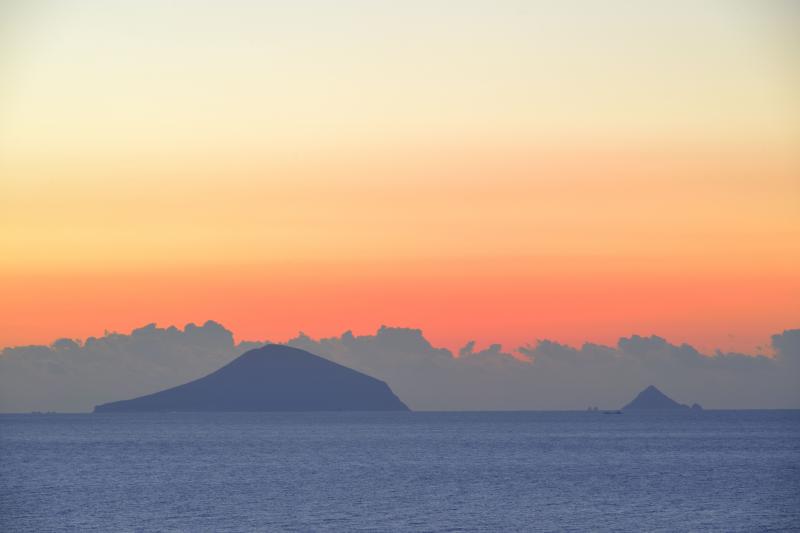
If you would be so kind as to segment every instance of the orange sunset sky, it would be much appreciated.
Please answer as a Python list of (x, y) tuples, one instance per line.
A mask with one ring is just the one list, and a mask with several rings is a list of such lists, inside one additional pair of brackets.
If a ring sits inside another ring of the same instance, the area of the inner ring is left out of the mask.
[(382, 324), (421, 328), (433, 343), (455, 349), (471, 339), (514, 347), (546, 338), (571, 344), (614, 343), (619, 336), (655, 334), (701, 348), (768, 353), (769, 335), (800, 325), (800, 19), (797, 3), (741, 1), (607, 2), (367, 2), (98, 2), (5, 2), (0, 9), (0, 347), (130, 330), (150, 322), (167, 325), (217, 320), (241, 339), (285, 340), (302, 330), (313, 337), (373, 331)]

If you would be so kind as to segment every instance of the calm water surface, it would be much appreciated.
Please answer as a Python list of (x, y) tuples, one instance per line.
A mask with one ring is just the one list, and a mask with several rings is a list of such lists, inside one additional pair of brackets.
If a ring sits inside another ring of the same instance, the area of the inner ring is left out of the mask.
[(573, 412), (466, 413), (409, 413), (0, 415), (0, 531), (357, 531), (588, 531), (800, 531), (800, 411), (729, 411), (721, 412), (605, 415)]

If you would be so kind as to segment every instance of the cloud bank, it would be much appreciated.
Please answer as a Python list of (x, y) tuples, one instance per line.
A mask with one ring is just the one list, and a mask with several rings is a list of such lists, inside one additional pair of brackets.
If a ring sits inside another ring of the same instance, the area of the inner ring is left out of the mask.
[[(413, 410), (584, 409), (589, 405), (617, 409), (648, 384), (655, 385), (682, 403), (698, 402), (709, 408), (800, 408), (800, 328), (773, 335), (771, 342), (775, 357), (729, 353), (702, 354), (689, 345), (675, 345), (657, 336), (621, 338), (615, 346), (588, 344), (576, 348), (545, 340), (515, 350), (529, 361), (520, 360), (497, 343), (478, 351), (474, 342), (469, 342), (455, 354), (446, 349), (432, 346), (419, 329), (382, 327), (373, 335), (355, 336), (349, 331), (337, 337), (314, 339), (302, 334), (286, 343), (307, 350), (386, 381)], [(111, 333), (81, 342), (63, 338), (48, 346), (7, 347), (0, 354), (0, 412), (50, 411), (90, 411), (95, 404), (129, 398), (167, 388), (207, 374), (263, 342), (234, 342), (232, 333), (219, 324), (210, 321), (201, 326), (159, 328), (153, 324), (132, 331), (129, 335)]]

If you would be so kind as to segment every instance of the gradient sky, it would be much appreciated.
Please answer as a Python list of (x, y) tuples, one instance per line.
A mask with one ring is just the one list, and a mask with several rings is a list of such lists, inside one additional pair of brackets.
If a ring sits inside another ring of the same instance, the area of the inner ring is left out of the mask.
[(778, 1), (447, 2), (433, 1), (373, 2), (33, 1), (4, 2), (0, 8), (0, 347), (84, 336), (156, 322), (163, 325), (219, 319), (241, 338), (285, 340), (300, 330), (314, 336), (373, 331), (381, 324), (420, 327), (433, 342), (454, 348), (471, 339), (514, 346), (546, 337), (568, 343), (611, 342), (624, 335), (652, 333), (707, 349), (759, 351), (771, 334), (800, 325), (800, 27), (798, 4)]

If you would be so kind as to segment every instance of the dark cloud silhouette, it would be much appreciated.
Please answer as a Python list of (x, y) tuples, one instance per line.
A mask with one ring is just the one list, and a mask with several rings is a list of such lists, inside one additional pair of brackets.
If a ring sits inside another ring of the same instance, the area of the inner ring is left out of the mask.
[(783, 360), (792, 362), (796, 364), (800, 362), (800, 329), (786, 330), (781, 334), (772, 335), (772, 345), (775, 350), (778, 357)]
[(530, 361), (520, 361), (497, 343), (477, 352), (473, 341), (460, 348), (457, 359), (447, 350), (431, 346), (419, 330), (383, 327), (374, 335), (355, 336), (349, 332), (337, 337), (314, 340), (302, 335), (288, 342), (384, 379), (414, 409), (582, 409), (591, 404), (616, 409), (649, 384), (657, 384), (679, 400), (691, 403), (697, 401), (711, 408), (777, 408), (800, 407), (800, 378), (789, 362), (791, 357), (800, 363), (800, 330), (790, 330), (772, 338), (776, 358), (717, 352), (711, 356), (703, 355), (689, 345), (675, 345), (658, 336), (621, 338), (616, 346), (588, 344), (575, 348), (546, 340), (516, 350)]
[[(586, 343), (578, 349), (545, 339), (514, 350), (529, 361), (522, 360), (497, 343), (478, 350), (475, 342), (469, 342), (456, 353), (431, 345), (419, 329), (381, 327), (374, 335), (355, 335), (349, 331), (337, 337), (314, 339), (303, 333), (287, 342), (388, 382), (401, 399), (414, 409), (583, 409), (590, 404), (615, 409), (652, 383), (680, 402), (698, 402), (709, 408), (800, 408), (800, 330), (789, 330), (773, 336), (771, 344), (776, 357), (717, 352), (706, 356), (687, 344), (675, 345), (662, 338), (634, 336), (620, 339), (615, 347)], [(0, 357), (0, 411), (13, 412), (37, 410), (88, 411), (95, 404), (127, 397), (133, 397), (170, 387), (209, 373), (262, 342), (234, 342), (231, 332), (213, 321), (200, 326), (158, 328), (152, 324), (132, 331), (130, 335), (111, 333), (81, 342), (63, 338), (50, 345), (6, 348)]]
[(110, 333), (98, 338), (89, 336), (82, 344), (71, 339), (59, 339), (50, 346), (25, 346), (5, 348), (0, 356), (0, 411), (13, 412), (38, 410), (77, 411), (90, 411), (93, 405), (114, 399), (132, 397), (170, 387), (206, 374), (225, 364), (252, 346), (246, 343), (235, 345), (231, 332), (217, 323), (210, 321), (201, 326), (189, 324), (182, 330), (175, 327), (159, 328), (152, 324), (133, 330), (129, 335)]

